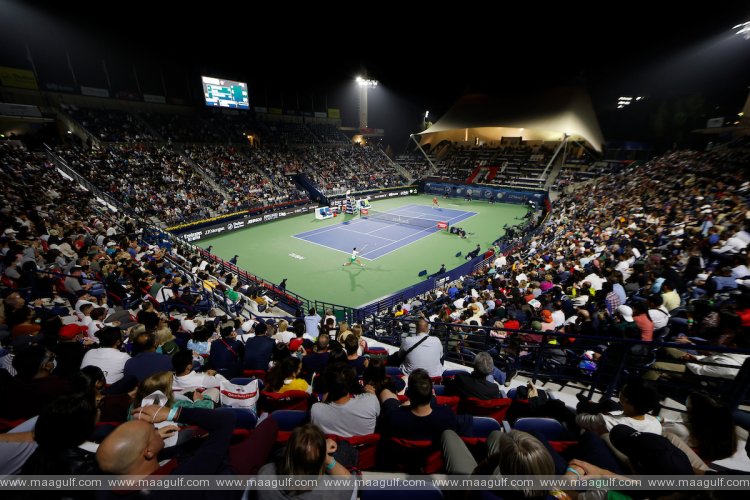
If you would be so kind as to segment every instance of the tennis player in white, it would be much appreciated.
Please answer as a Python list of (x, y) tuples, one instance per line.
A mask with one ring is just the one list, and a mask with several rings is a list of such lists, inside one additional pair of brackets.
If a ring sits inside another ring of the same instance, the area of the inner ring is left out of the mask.
[(365, 267), (361, 260), (358, 256), (359, 253), (355, 247), (353, 250), (351, 255), (348, 261), (343, 264), (342, 267), (349, 266), (355, 263), (356, 263), (363, 268)]

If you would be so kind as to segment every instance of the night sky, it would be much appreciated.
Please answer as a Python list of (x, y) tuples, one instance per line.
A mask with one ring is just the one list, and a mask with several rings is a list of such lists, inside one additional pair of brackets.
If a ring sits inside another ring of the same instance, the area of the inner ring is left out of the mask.
[[(613, 110), (618, 95), (645, 95), (655, 103), (698, 92), (706, 96), (717, 116), (738, 112), (750, 85), (750, 41), (731, 35), (731, 26), (750, 19), (748, 2), (712, 2), (700, 10), (685, 2), (608, 2), (544, 5), (539, 1), (515, 8), (496, 1), (494, 8), (471, 4), (454, 4), (450, 9), (435, 3), (336, 5), (321, 2), (301, 7), (288, 2), (259, 6), (257, 2), (145, 2), (45, 2), (0, 0), (0, 65), (28, 67), (25, 47), (29, 45), (39, 70), (51, 79), (68, 77), (67, 53), (71, 58), (80, 85), (105, 86), (101, 62), (105, 60), (112, 87), (132, 88), (136, 72), (143, 92), (161, 94), (166, 85), (168, 97), (192, 104), (200, 103), (200, 73), (249, 82), (251, 102), (258, 105), (297, 107), (304, 111), (342, 107), (345, 125), (356, 125), (355, 75), (365, 73), (382, 85), (370, 95), (370, 126), (387, 129), (387, 142), (397, 149), (404, 145), (409, 132), (416, 132), (425, 110), (438, 117), (466, 92), (500, 93), (539, 90), (561, 85), (581, 85), (592, 94), (606, 139), (639, 139), (639, 129), (630, 130)], [(429, 14), (414, 13), (420, 9), (435, 9)]]

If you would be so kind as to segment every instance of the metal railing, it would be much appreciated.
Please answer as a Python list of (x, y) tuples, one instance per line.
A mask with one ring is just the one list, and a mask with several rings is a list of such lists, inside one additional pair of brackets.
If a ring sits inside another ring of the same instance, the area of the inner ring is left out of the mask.
[[(659, 349), (668, 348), (683, 350), (697, 349), (706, 353), (730, 353), (748, 356), (741, 366), (697, 360), (688, 362), (697, 365), (729, 368), (738, 371), (733, 378), (711, 377), (694, 375), (686, 368), (687, 375), (650, 382), (656, 387), (668, 393), (688, 394), (697, 391), (709, 391), (713, 397), (721, 398), (732, 410), (747, 401), (750, 388), (750, 349), (738, 349), (712, 345), (688, 346), (682, 343), (647, 341), (550, 331), (514, 330), (503, 328), (439, 322), (429, 322), (430, 334), (441, 339), (445, 360), (470, 366), (477, 352), (489, 352), (500, 369), (510, 369), (535, 381), (542, 380), (565, 384), (573, 382), (589, 385), (588, 394), (590, 398), (598, 389), (604, 398), (613, 396), (629, 378), (641, 377), (647, 372), (678, 374), (674, 371), (655, 366), (656, 361), (664, 361), (676, 365), (686, 365), (683, 360), (659, 357)], [(365, 335), (381, 342), (398, 346), (403, 338), (414, 334), (419, 317), (383, 318), (365, 324)], [(603, 351), (595, 370), (583, 370), (580, 366), (584, 352), (592, 350)], [(681, 408), (668, 408), (682, 412)]]

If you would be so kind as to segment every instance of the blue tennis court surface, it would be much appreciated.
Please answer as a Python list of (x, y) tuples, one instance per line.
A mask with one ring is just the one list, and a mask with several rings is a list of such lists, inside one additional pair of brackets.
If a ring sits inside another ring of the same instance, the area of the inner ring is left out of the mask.
[(428, 224), (432, 227), (418, 227), (385, 220), (356, 218), (333, 226), (328, 226), (294, 235), (293, 237), (349, 254), (355, 246), (360, 252), (360, 257), (367, 260), (374, 260), (419, 240), (438, 231), (436, 222), (443, 221), (452, 226), (477, 214), (476, 212), (444, 208), (433, 208), (429, 206), (410, 204), (384, 213), (390, 215), (422, 220), (416, 222)]

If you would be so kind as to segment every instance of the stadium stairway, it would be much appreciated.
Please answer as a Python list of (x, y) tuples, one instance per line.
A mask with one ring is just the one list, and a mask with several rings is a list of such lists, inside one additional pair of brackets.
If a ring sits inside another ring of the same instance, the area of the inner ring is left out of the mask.
[(466, 180), (467, 183), (473, 183), (476, 178), (482, 169), (482, 166), (478, 166), (474, 168), (474, 169)]
[(485, 180), (485, 183), (491, 183), (497, 175), (500, 167), (496, 166), (490, 166), (489, 169), (489, 173)]
[(292, 177), (294, 181), (308, 192), (310, 200), (318, 201), (324, 204), (329, 204), (327, 198), (315, 185), (306, 175), (302, 173), (298, 173)]

